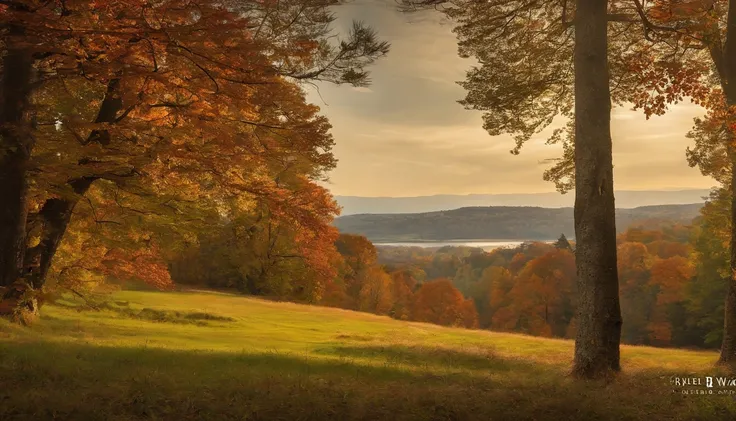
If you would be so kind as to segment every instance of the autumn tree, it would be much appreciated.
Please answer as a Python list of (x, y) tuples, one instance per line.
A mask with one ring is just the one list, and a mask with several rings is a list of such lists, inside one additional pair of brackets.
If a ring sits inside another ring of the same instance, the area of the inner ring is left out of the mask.
[[(336, 278), (338, 255), (333, 243), (338, 234), (334, 228), (325, 223), (318, 223), (312, 227), (300, 226), (298, 221), (282, 216), (277, 218), (264, 206), (256, 213), (235, 215), (231, 220), (223, 223), (207, 234), (201, 233), (193, 246), (194, 252), (185, 249), (172, 260), (171, 269), (175, 282), (185, 284), (197, 284), (220, 288), (233, 288), (245, 293), (310, 302), (317, 302), (321, 300), (328, 280)], [(324, 191), (323, 199), (332, 201)], [(311, 203), (317, 203), (317, 198), (312, 198)]]
[(352, 302), (351, 298), (347, 295), (345, 281), (341, 278), (339, 277), (326, 281), (325, 288), (320, 301), (320, 305), (329, 307), (346, 308), (351, 308)]
[(481, 328), (487, 328), (492, 326), (492, 319), (494, 312), (505, 304), (504, 300), (513, 285), (513, 278), (507, 269), (501, 266), (494, 265), (484, 269), (479, 280), (473, 286), (470, 292), (469, 296), (474, 300), (475, 306), (479, 314), (479, 323)]
[(656, 309), (648, 327), (651, 333), (651, 338), (654, 344), (666, 345), (672, 342), (674, 326), (672, 322), (673, 314), (684, 309), (685, 290), (693, 274), (692, 266), (686, 257), (676, 256), (663, 259), (657, 259), (651, 266), (651, 284), (656, 287)]
[(656, 298), (656, 291), (650, 283), (651, 271), (653, 260), (645, 244), (638, 242), (624, 242), (618, 246), (618, 260), (617, 265), (620, 281), (621, 307), (623, 318), (628, 321), (623, 325), (622, 338), (627, 343), (647, 343), (649, 333), (647, 329), (653, 311)]
[(98, 289), (106, 284), (144, 283), (161, 289), (173, 287), (173, 283), (169, 269), (169, 253), (178, 251), (172, 243), (180, 239), (178, 229), (167, 225), (167, 215), (143, 212), (140, 198), (119, 193), (112, 182), (102, 181), (92, 186), (70, 221), (67, 238), (60, 245), (54, 263), (49, 270), (48, 281), (55, 288), (81, 295), (93, 287)]
[(514, 254), (509, 263), (508, 268), (512, 273), (516, 274), (524, 268), (528, 262), (547, 253), (548, 252), (554, 250), (554, 246), (540, 242), (531, 242), (527, 243), (523, 243), (520, 247), (513, 249)]
[[(691, 166), (698, 166), (704, 175), (710, 176), (732, 189), (736, 187), (736, 154), (733, 147), (736, 97), (736, 3), (730, 0), (645, 1), (635, 0), (627, 7), (640, 16), (641, 28), (639, 38), (632, 42), (622, 61), (629, 72), (628, 78), (632, 83), (624, 84), (626, 98), (648, 116), (665, 114), (670, 104), (675, 104), (689, 98), (706, 109), (706, 116), (696, 119), (693, 129), (688, 136), (694, 140), (694, 147), (687, 150), (687, 158)], [(719, 361), (725, 363), (736, 361), (736, 278), (732, 277), (725, 299), (725, 332)], [(731, 272), (736, 271), (736, 228), (732, 228), (729, 245)], [(730, 218), (736, 218), (736, 212)]]
[(488, 305), (491, 314), (495, 314), (495, 312), (504, 307), (507, 307), (510, 303), (508, 295), (514, 284), (514, 279), (511, 273), (505, 268), (499, 267), (495, 268), (491, 267), (484, 271), (483, 279), (488, 279), (490, 283), (489, 301)]
[(428, 279), (432, 279), (449, 277), (453, 277), (462, 266), (462, 261), (461, 257), (453, 253), (443, 253), (438, 251), (433, 257), (429, 266), (425, 270)]
[(724, 313), (724, 297), (727, 292), (732, 273), (729, 266), (729, 250), (731, 215), (730, 211), (731, 201), (729, 188), (720, 188), (712, 191), (708, 200), (701, 210), (702, 216), (696, 224), (696, 228), (693, 243), (694, 252), (692, 258), (694, 265), (695, 275), (688, 286), (686, 304), (690, 317), (688, 322), (689, 328), (696, 332), (696, 337), (706, 346), (711, 347), (720, 345), (723, 341)]
[(558, 249), (530, 261), (514, 280), (513, 285), (508, 294), (510, 299), (508, 306), (513, 311), (507, 314), (504, 324), (507, 329), (513, 325), (513, 329), (532, 334), (544, 336), (564, 336), (574, 312), (575, 259), (569, 251)]
[[(610, 106), (631, 102), (640, 106), (647, 102), (650, 93), (665, 100), (654, 102), (650, 110), (668, 101), (679, 101), (687, 90), (703, 92), (698, 72), (705, 67), (692, 60), (685, 66), (673, 66), (658, 61), (651, 72), (642, 72), (653, 63), (649, 56), (644, 57), (636, 51), (649, 43), (649, 36), (655, 29), (639, 1), (505, 1), (476, 2), (470, 1), (404, 0), (406, 6), (441, 6), (446, 15), (456, 22), (461, 56), (476, 58), (480, 64), (471, 70), (462, 84), (468, 91), (467, 97), (461, 102), (469, 108), (483, 111), (484, 127), (493, 135), (508, 133), (515, 136), (516, 146), (511, 152), (517, 153), (525, 142), (552, 124), (558, 116), (569, 121), (554, 131), (547, 143), (562, 145), (563, 157), (544, 175), (545, 179), (556, 182), (559, 191), (576, 190), (576, 244), (581, 318), (578, 322), (575, 373), (583, 377), (594, 377), (610, 369), (619, 371), (618, 347), (621, 325), (617, 284), (610, 123)], [(670, 79), (679, 81), (675, 90), (664, 90), (660, 85)], [(649, 5), (665, 7), (670, 2), (645, 2)]]
[(401, 320), (408, 320), (411, 316), (411, 311), (414, 299), (414, 294), (417, 284), (416, 274), (411, 270), (405, 269), (403, 270), (397, 270), (390, 273), (392, 279), (393, 287), (394, 304), (390, 312), (391, 317)]
[(346, 293), (349, 298), (352, 302), (351, 308), (358, 308), (358, 301), (363, 284), (368, 278), (369, 271), (377, 264), (377, 254), (375, 246), (364, 236), (349, 234), (340, 234), (335, 243), (336, 249), (341, 255), (344, 262), (338, 270), (338, 275), (344, 282)]
[[(173, 0), (149, 5), (129, 2), (98, 4), (73, 1), (61, 3), (11, 2), (2, 8), (4, 61), (3, 92), (0, 102), (2, 138), (2, 198), (12, 205), (4, 208), (0, 225), (0, 284), (9, 285), (21, 276), (41, 288), (76, 207), (95, 182), (103, 180), (183, 214), (184, 203), (201, 200), (213, 205), (244, 195), (247, 209), (267, 204), (276, 217), (297, 218), (304, 225), (323, 219), (304, 203), (318, 192), (310, 184), (334, 164), (329, 126), (316, 107), (306, 105), (298, 83), (319, 80), (360, 85), (368, 82), (364, 67), (387, 52), (388, 45), (377, 41), (372, 30), (356, 23), (343, 42), (330, 43), (331, 1), (237, 2), (181, 2)], [(297, 183), (311, 193), (295, 195)]]
[(648, 230), (638, 226), (628, 228), (625, 232), (619, 235), (619, 240), (623, 242), (632, 242), (645, 244), (663, 240), (663, 232), (656, 230)]
[(687, 257), (690, 255), (691, 251), (689, 244), (685, 243), (663, 240), (659, 240), (647, 244), (647, 248), (649, 249), (650, 253), (664, 259), (677, 256), (683, 257)]
[(359, 294), (358, 307), (360, 310), (377, 314), (388, 314), (393, 307), (395, 301), (393, 279), (380, 267), (374, 266), (368, 270), (364, 277)]
[(470, 328), (477, 327), (478, 321), (478, 316), (472, 300), (466, 300), (463, 296), (453, 285), (449, 279), (437, 279), (423, 283), (416, 293), (412, 313), (412, 320), (433, 323), (448, 326), (461, 326)]

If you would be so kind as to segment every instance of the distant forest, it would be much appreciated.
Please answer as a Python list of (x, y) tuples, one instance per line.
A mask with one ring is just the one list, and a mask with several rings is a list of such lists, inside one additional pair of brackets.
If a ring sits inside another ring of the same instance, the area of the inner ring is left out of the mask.
[[(334, 225), (343, 233), (363, 235), (373, 242), (408, 241), (485, 240), (495, 239), (512, 240), (554, 240), (562, 233), (574, 238), (573, 208), (507, 207), (468, 207), (454, 210), (411, 214), (369, 214), (344, 216), (336, 219)], [(653, 228), (659, 227), (663, 222), (688, 224), (699, 215), (702, 204), (685, 204), (638, 207), (631, 209), (618, 209), (616, 215), (617, 229), (621, 233), (633, 224)]]
[[(448, 246), (437, 248), (377, 246), (377, 263), (393, 276), (398, 273), (410, 274), (420, 286), (445, 280), (465, 298), (473, 301), (478, 328), (551, 337), (574, 338), (577, 325), (575, 318), (577, 291), (574, 243), (562, 236), (553, 244), (526, 242), (516, 247), (498, 248), (488, 253), (478, 248)], [(617, 236), (619, 286), (623, 319), (622, 341), (628, 344), (706, 348), (716, 348), (722, 340), (723, 318), (722, 298), (726, 290), (726, 278), (722, 276), (723, 266), (721, 240), (714, 232), (712, 222), (699, 221), (698, 225), (670, 224), (654, 230), (632, 226)]]
[[(539, 227), (558, 233), (552, 243), (524, 240), (520, 246), (500, 248), (487, 252), (479, 248), (446, 246), (439, 248), (379, 246), (362, 235), (343, 233), (302, 259), (292, 247), (290, 231), (267, 226), (244, 242), (243, 222), (235, 221), (219, 230), (202, 234), (197, 245), (189, 247), (168, 263), (174, 284), (238, 291), (277, 300), (304, 302), (389, 316), (397, 319), (572, 339), (576, 332), (577, 289), (576, 242), (559, 233), (572, 223), (571, 209), (511, 208), (466, 208), (455, 211), (412, 215), (362, 215), (372, 217), (409, 221), (420, 227), (459, 227), (464, 223), (476, 228), (478, 235), (502, 232), (542, 232)], [(727, 190), (714, 191), (704, 206), (661, 206), (619, 211), (619, 232), (616, 239), (624, 344), (709, 348), (717, 347), (723, 336), (723, 301), (730, 277), (728, 268), (729, 202)]]

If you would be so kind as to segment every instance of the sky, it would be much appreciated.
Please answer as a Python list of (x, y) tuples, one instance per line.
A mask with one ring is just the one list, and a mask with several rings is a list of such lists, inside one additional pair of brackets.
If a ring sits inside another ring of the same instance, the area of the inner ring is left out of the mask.
[[(319, 106), (332, 124), (336, 145), (333, 151), (339, 163), (325, 186), (336, 196), (405, 197), (444, 194), (484, 194), (537, 193), (554, 191), (554, 184), (542, 180), (542, 174), (550, 165), (546, 160), (560, 157), (561, 148), (544, 144), (551, 128), (525, 145), (518, 156), (510, 155), (514, 143), (510, 136), (490, 136), (482, 127), (481, 112), (467, 110), (456, 102), (465, 97), (465, 90), (457, 84), (473, 64), (472, 59), (458, 58), (456, 41), (451, 24), (435, 12), (408, 15), (397, 12), (393, 1), (358, 0), (335, 9), (337, 31), (346, 31), (353, 20), (361, 20), (377, 30), (380, 38), (391, 43), (391, 52), (370, 68), (372, 83), (368, 88), (320, 84), (318, 89), (308, 88), (308, 100)], [(665, 116), (646, 119), (642, 112), (619, 107), (612, 113), (612, 134), (614, 145), (614, 174), (616, 190), (680, 190), (713, 187), (715, 181), (700, 174), (699, 169), (688, 167), (684, 150), (692, 143), (686, 137), (694, 118), (703, 114), (702, 109), (688, 102), (674, 106)]]

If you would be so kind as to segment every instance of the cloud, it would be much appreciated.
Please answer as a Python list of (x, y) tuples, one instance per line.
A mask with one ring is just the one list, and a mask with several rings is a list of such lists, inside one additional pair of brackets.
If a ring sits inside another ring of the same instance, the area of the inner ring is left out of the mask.
[[(355, 18), (376, 28), (380, 37), (392, 43), (391, 53), (370, 69), (373, 82), (369, 89), (321, 84), (318, 93), (310, 89), (308, 96), (331, 121), (336, 142), (334, 150), (338, 164), (327, 187), (336, 195), (392, 196), (410, 196), (440, 194), (523, 193), (555, 191), (553, 184), (542, 180), (542, 172), (551, 165), (547, 160), (561, 156), (561, 146), (544, 144), (554, 128), (565, 123), (561, 119), (525, 145), (518, 157), (509, 154), (515, 143), (509, 135), (492, 137), (483, 129), (480, 112), (466, 110), (456, 101), (465, 97), (465, 91), (455, 83), (464, 79), (466, 71), (475, 61), (458, 58), (456, 40), (449, 25), (438, 25), (437, 14), (409, 17), (396, 12), (394, 0), (361, 0), (335, 8), (340, 28), (346, 29)], [(714, 182), (688, 166), (683, 153), (689, 142), (685, 135), (692, 125), (692, 118), (703, 113), (702, 109), (688, 102), (672, 107), (667, 115), (647, 120), (641, 111), (631, 111), (629, 107), (616, 108), (612, 115), (616, 189), (709, 188)]]

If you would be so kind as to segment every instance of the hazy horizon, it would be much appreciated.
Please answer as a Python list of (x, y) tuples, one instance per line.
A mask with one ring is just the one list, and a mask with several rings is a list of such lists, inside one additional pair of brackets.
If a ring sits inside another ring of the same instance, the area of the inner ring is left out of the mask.
[[(335, 194), (334, 197), (351, 198), (382, 199), (408, 199), (430, 197), (437, 197), (452, 196), (457, 197), (480, 196), (520, 196), (545, 195), (574, 196), (574, 191), (563, 194), (553, 190), (547, 191), (539, 191), (515, 193), (475, 193), (463, 194), (443, 193), (420, 195), (392, 196), (353, 195), (349, 194), (341, 195)], [(614, 193), (631, 192), (638, 192), (642, 193), (655, 192), (667, 192), (671, 193), (682, 192), (709, 191), (711, 188), (689, 188), (685, 189), (679, 188), (662, 188), (660, 189), (617, 189)]]
[[(335, 200), (342, 209), (341, 216), (361, 214), (380, 214), (421, 213), (451, 210), (466, 207), (506, 206), (518, 207), (567, 208), (574, 206), (575, 196), (573, 192), (562, 195), (557, 192), (539, 193), (491, 194), (448, 195), (446, 194), (422, 196), (390, 197), (345, 196), (336, 195)], [(644, 206), (673, 205), (685, 205), (703, 203), (710, 192), (710, 189), (684, 189), (682, 190), (616, 190), (614, 194), (616, 209), (631, 209)]]

